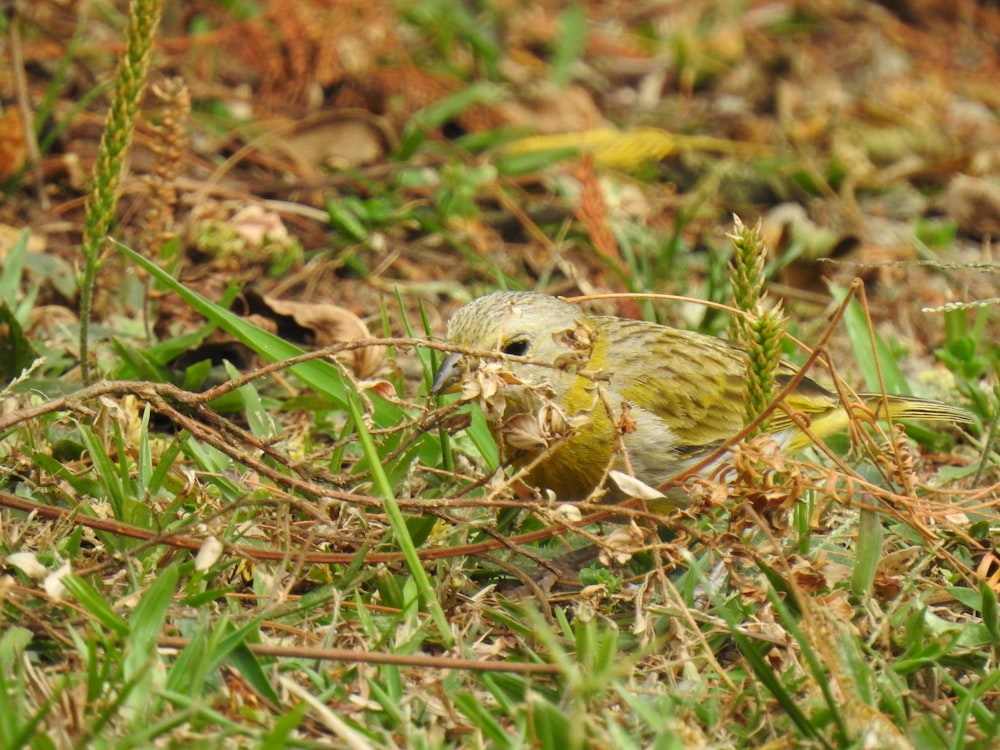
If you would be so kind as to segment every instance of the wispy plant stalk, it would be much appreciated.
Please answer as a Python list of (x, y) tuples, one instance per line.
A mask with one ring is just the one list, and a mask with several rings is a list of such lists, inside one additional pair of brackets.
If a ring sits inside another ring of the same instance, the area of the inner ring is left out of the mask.
[(80, 293), (80, 357), (83, 383), (88, 385), (91, 379), (89, 356), (89, 326), (95, 282), (101, 265), (101, 253), (115, 214), (125, 157), (133, 136), (139, 103), (145, 87), (154, 36), (162, 13), (162, 0), (132, 0), (129, 11), (129, 23), (126, 35), (125, 52), (116, 70), (113, 96), (94, 168), (93, 187), (87, 202), (82, 250), (84, 263), (79, 279)]

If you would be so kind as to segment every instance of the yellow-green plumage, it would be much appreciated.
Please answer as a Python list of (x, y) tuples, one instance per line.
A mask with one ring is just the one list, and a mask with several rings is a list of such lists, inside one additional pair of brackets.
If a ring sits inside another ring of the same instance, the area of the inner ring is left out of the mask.
[[(486, 415), (502, 455), (520, 468), (545, 455), (526, 477), (529, 483), (552, 491), (562, 499), (583, 499), (600, 483), (608, 468), (632, 469), (636, 477), (655, 488), (709, 454), (743, 429), (747, 366), (744, 351), (725, 340), (642, 321), (603, 316), (588, 316), (579, 308), (551, 296), (519, 292), (498, 292), (474, 300), (459, 310), (449, 323), (448, 339), (456, 345), (526, 357), (536, 364), (504, 360), (497, 366), (504, 383), (502, 408)], [(821, 438), (845, 429), (851, 419), (836, 395), (804, 377), (785, 401), (789, 409), (809, 416), (811, 433)], [(881, 418), (969, 421), (966, 411), (934, 401), (902, 396), (860, 395), (861, 403)], [(559, 431), (559, 438), (526, 446), (522, 435), (525, 418), (533, 419), (542, 413), (541, 426), (545, 433), (548, 396), (572, 427)], [(799, 450), (810, 441), (779, 408), (770, 419), (769, 432), (788, 450)], [(479, 365), (470, 358), (452, 354), (441, 367), (434, 384), (434, 391), (446, 390), (460, 382), (463, 370)], [(779, 384), (788, 382), (796, 370), (785, 364), (778, 376)]]

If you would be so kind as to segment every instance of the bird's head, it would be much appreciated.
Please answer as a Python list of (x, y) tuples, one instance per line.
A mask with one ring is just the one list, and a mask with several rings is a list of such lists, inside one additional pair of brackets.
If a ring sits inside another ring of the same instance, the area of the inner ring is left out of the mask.
[[(464, 306), (452, 317), (448, 327), (448, 341), (456, 345), (513, 356), (529, 358), (540, 365), (506, 361), (503, 368), (525, 381), (539, 382), (545, 371), (574, 364), (571, 360), (575, 358), (584, 364), (589, 356), (591, 327), (586, 323), (586, 315), (577, 307), (552, 296), (528, 292), (497, 292), (475, 299)], [(445, 393), (457, 390), (464, 369), (475, 369), (478, 364), (473, 358), (456, 352), (448, 355), (437, 372), (431, 393)]]

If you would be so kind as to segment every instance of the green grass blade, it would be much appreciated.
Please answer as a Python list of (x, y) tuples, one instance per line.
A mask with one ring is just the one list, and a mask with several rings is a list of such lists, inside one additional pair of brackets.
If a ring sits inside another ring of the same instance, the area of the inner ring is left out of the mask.
[[(912, 390), (905, 376), (900, 369), (892, 352), (883, 339), (878, 334), (873, 335), (863, 308), (856, 298), (848, 303), (843, 319), (858, 364), (862, 373), (867, 390), (880, 393), (884, 385), (886, 392), (903, 395), (910, 395)], [(847, 294), (845, 289), (831, 285), (830, 290), (837, 303), (842, 303)]]
[[(138, 265), (168, 289), (176, 293), (197, 311), (260, 355), (272, 361), (277, 361), (303, 354), (302, 350), (279, 337), (262, 330), (184, 286), (158, 266), (124, 245), (118, 243), (119, 250), (127, 258)], [(340, 408), (346, 409), (349, 395), (354, 389), (337, 366), (323, 360), (315, 360), (291, 366), (288, 370), (310, 387), (329, 398)], [(405, 419), (405, 412), (399, 407), (372, 393), (370, 400), (373, 406), (373, 416), (376, 426), (385, 427), (397, 424)]]
[(403, 515), (398, 505), (370, 433), (365, 425), (360, 405), (353, 394), (348, 400), (348, 405), (364, 455), (369, 459), (368, 463), (372, 474), (376, 491), (384, 500), (384, 509), (389, 519), (390, 526), (416, 585), (420, 596), (439, 631), (440, 636), (449, 648), (453, 643), (450, 625), (437, 597), (413, 543)]

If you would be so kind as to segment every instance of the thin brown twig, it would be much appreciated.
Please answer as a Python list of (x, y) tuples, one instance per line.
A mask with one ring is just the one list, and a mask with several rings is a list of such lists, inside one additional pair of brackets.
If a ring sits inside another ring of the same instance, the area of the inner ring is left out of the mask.
[[(337, 648), (318, 648), (302, 646), (283, 646), (254, 643), (249, 643), (245, 646), (258, 656), (285, 658), (298, 658), (321, 661), (335, 661), (355, 663), (366, 663), (414, 667), (487, 672), (502, 672), (532, 675), (558, 675), (562, 671), (557, 665), (528, 662), (512, 662), (470, 659), (447, 656), (436, 656), (421, 654), (406, 654), (383, 652), (374, 652)], [(157, 641), (159, 648), (180, 650), (190, 645), (190, 639), (171, 636), (161, 636)]]
[(44, 211), (48, 211), (51, 206), (45, 187), (44, 178), (41, 167), (41, 156), (36, 134), (35, 125), (25, 72), (25, 64), (20, 29), (20, 20), (16, 14), (17, 3), (13, 3), (11, 7), (15, 12), (9, 23), (9, 35), (12, 66), (15, 78), (17, 99), (23, 126), (24, 138), (28, 153), (35, 191), (40, 205)]

